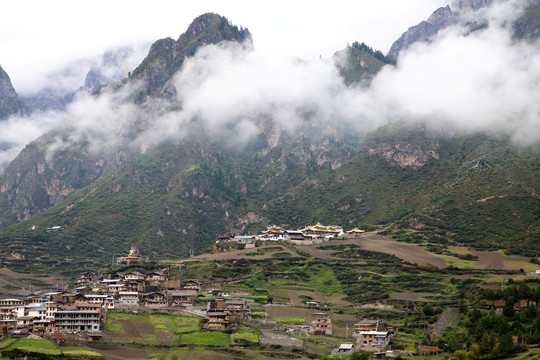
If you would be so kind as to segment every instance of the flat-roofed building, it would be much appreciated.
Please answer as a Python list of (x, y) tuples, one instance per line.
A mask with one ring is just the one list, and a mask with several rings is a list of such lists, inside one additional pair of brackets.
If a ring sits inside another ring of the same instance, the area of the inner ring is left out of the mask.
[(101, 313), (94, 311), (78, 311), (75, 310), (71, 311), (56, 311), (55, 316), (54, 322), (56, 327), (61, 328), (64, 332), (85, 331), (93, 332), (100, 331), (101, 327)]
[(391, 338), (391, 333), (384, 331), (361, 331), (358, 339), (360, 346), (365, 347), (378, 348), (383, 349), (390, 342)]
[(310, 323), (310, 327), (309, 331), (312, 333), (322, 335), (332, 335), (332, 322), (328, 313), (317, 312), (312, 314)]

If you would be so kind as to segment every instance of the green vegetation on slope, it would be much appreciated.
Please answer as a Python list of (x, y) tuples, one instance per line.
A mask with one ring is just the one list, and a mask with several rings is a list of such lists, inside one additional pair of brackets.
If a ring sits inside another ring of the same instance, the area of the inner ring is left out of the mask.
[[(436, 244), (456, 243), (485, 249), (506, 249), (512, 252), (535, 256), (540, 245), (540, 200), (538, 195), (540, 166), (537, 160), (539, 148), (523, 149), (513, 146), (506, 141), (480, 136), (446, 138), (428, 135), (421, 129), (409, 129), (391, 125), (372, 134), (365, 140), (361, 153), (343, 166), (334, 170), (324, 170), (316, 174), (303, 184), (289, 190), (289, 194), (267, 210), (270, 217), (277, 223), (290, 223), (293, 227), (316, 222), (344, 224), (370, 223), (393, 224), (387, 233), (408, 241), (420, 240)], [(408, 162), (420, 161), (420, 165), (400, 165)]]

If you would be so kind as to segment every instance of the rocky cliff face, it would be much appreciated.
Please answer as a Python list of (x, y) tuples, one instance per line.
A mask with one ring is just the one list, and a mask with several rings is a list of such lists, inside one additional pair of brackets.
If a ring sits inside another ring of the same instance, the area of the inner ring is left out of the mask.
[(411, 128), (407, 127), (402, 127), (398, 128), (397, 132), (400, 136), (397, 136), (395, 128), (391, 127), (384, 127), (369, 135), (362, 147), (362, 152), (366, 154), (384, 159), (391, 165), (403, 168), (419, 169), (431, 160), (439, 160), (439, 151), (441, 138), (427, 136), (425, 129), (418, 127)]
[(497, 0), (454, 0), (452, 3), (452, 8), (457, 9), (465, 11), (474, 11), (479, 9), (483, 7), (489, 6), (495, 2)]
[(534, 4), (525, 10), (523, 14), (517, 19), (513, 25), (514, 34), (517, 38), (536, 41), (540, 38), (540, 1), (536, 0), (530, 0), (534, 2)]
[(107, 50), (103, 55), (100, 61), (92, 66), (86, 76), (82, 90), (89, 91), (105, 86), (106, 86), (126, 78), (135, 67), (139, 64), (142, 59), (139, 54), (145, 47), (148, 51), (148, 47), (142, 45), (141, 49), (133, 47), (124, 47)]
[(193, 56), (200, 47), (209, 44), (216, 44), (224, 41), (247, 42), (251, 43), (252, 39), (250, 32), (246, 29), (240, 28), (231, 24), (225, 17), (211, 13), (207, 13), (196, 18), (178, 40), (168, 38), (156, 41), (151, 47), (149, 54), (133, 72), (131, 81), (142, 81), (144, 85), (144, 90), (137, 94), (135, 101), (139, 103), (145, 102), (151, 97), (161, 96), (171, 99), (174, 92), (167, 83), (180, 68), (186, 57)]
[[(482, 27), (485, 23), (485, 19), (480, 18), (476, 19), (474, 13), (475, 12), (492, 5), (503, 0), (454, 0), (451, 6), (442, 7), (438, 9), (426, 20), (417, 25), (411, 27), (405, 32), (392, 45), (387, 55), (395, 61), (399, 56), (402, 51), (406, 50), (416, 43), (421, 42), (427, 43), (432, 42), (440, 31), (448, 27), (458, 23), (465, 26), (471, 32)], [(526, 9), (525, 15), (521, 17), (517, 21), (516, 33), (525, 37), (533, 37), (535, 33), (540, 33), (540, 31), (534, 30), (539, 27), (535, 25), (537, 12)], [(520, 7), (527, 9), (534, 5), (539, 3), (539, 0), (524, 0), (517, 3)]]
[(400, 38), (392, 44), (390, 51), (388, 52), (387, 56), (395, 60), (398, 58), (400, 53), (408, 48), (415, 43), (420, 42), (429, 42), (433, 41), (438, 32), (443, 29), (454, 24), (455, 20), (454, 15), (449, 5), (437, 10), (426, 20), (415, 26), (410, 27), (406, 32), (402, 34)]
[(27, 114), (30, 110), (28, 106), (22, 101), (17, 93), (13, 87), (10, 79), (7, 73), (0, 67), (0, 120), (4, 119), (12, 115), (18, 114), (23, 115)]

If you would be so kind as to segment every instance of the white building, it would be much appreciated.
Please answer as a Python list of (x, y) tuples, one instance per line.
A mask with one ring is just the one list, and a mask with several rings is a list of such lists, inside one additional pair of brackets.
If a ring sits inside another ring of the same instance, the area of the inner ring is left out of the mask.
[(121, 291), (119, 294), (117, 305), (120, 306), (139, 306), (139, 296), (138, 292)]

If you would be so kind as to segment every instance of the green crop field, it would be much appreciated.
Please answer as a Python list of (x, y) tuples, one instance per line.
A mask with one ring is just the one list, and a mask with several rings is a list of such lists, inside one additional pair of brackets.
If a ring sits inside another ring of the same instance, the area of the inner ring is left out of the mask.
[(30, 352), (34, 352), (53, 355), (60, 355), (61, 351), (54, 343), (49, 340), (43, 339), (21, 339), (20, 341), (13, 345), (8, 348), (8, 350), (17, 349)]
[(306, 320), (302, 317), (294, 316), (285, 316), (281, 317), (275, 317), (275, 319), (279, 324), (290, 325), (307, 325), (307, 324)]
[(259, 335), (258, 330), (243, 326), (238, 329), (238, 331), (232, 334), (231, 335), (231, 343), (233, 344), (254, 343), (258, 343), (259, 339)]
[(102, 354), (84, 347), (72, 346), (63, 346), (59, 348), (64, 355), (73, 355), (77, 356), (94, 357), (102, 357)]
[(0, 342), (0, 348), (2, 348), (7, 347), (7, 346), (17, 340), (15, 339), (10, 338), (6, 338)]
[(181, 338), (181, 345), (193, 345), (216, 346), (225, 346), (229, 344), (229, 337), (227, 334), (220, 332), (193, 332), (195, 333), (183, 334)]

